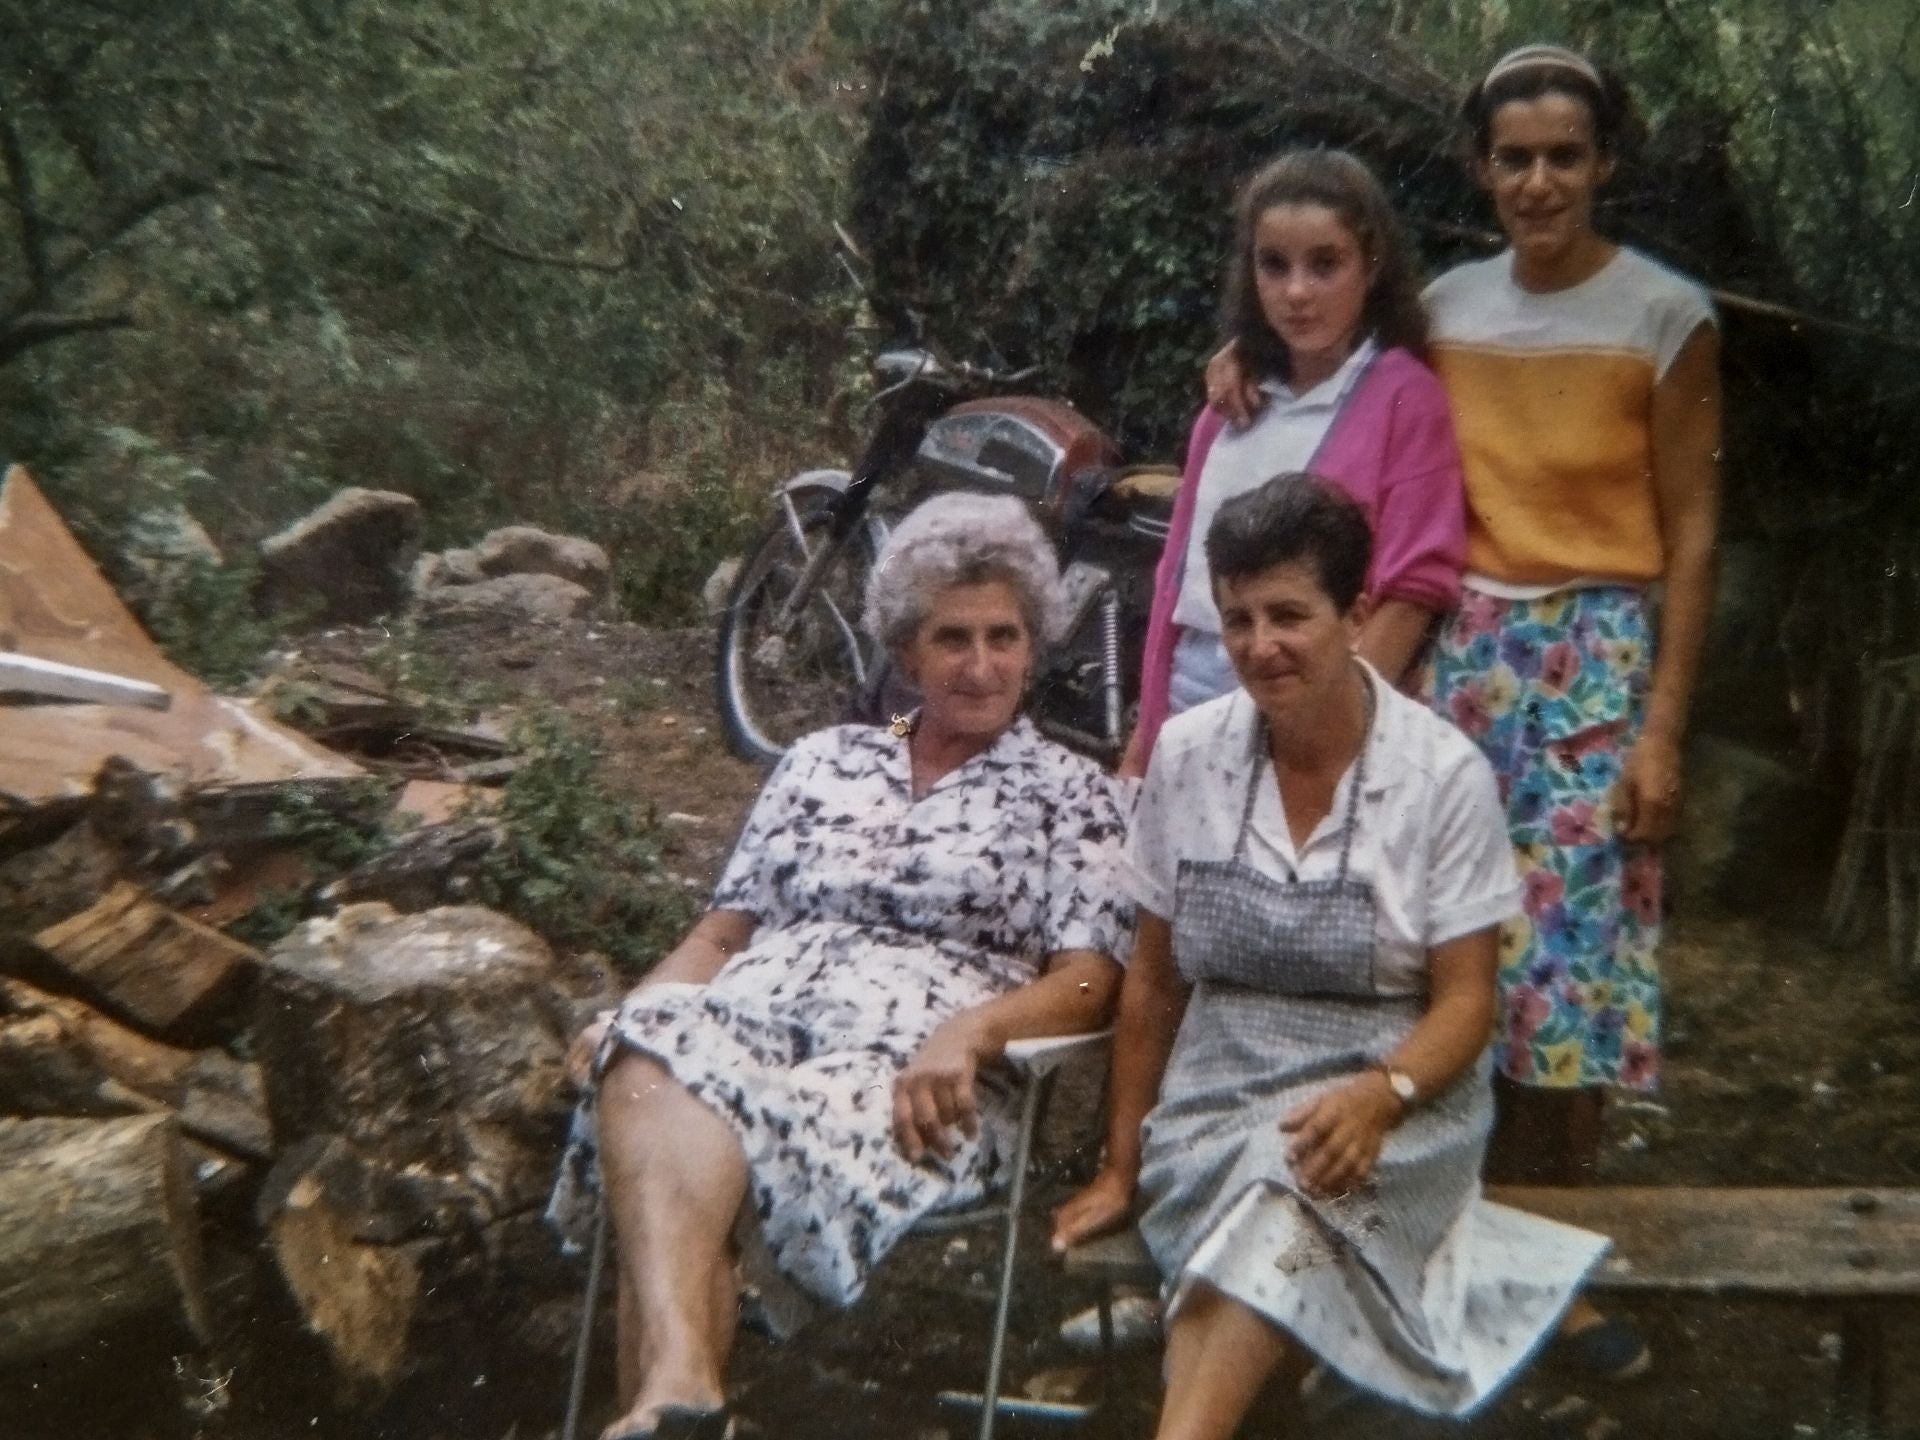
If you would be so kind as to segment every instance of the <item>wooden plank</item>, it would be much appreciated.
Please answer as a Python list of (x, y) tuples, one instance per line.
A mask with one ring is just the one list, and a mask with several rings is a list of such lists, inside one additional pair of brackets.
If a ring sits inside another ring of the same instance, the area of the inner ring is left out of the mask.
[(39, 932), (32, 943), (54, 964), (107, 1006), (146, 1030), (165, 1031), (204, 1012), (226, 995), (230, 983), (259, 961), (259, 955), (248, 947), (166, 908), (130, 882), (119, 882), (91, 908)]
[[(1494, 1187), (1488, 1199), (1609, 1236), (1615, 1246), (1590, 1279), (1595, 1290), (1841, 1300), (1920, 1297), (1920, 1189), (1609, 1187), (1578, 1189)], [(1119, 1284), (1154, 1284), (1158, 1278), (1138, 1233), (1130, 1230), (1078, 1246), (1062, 1259), (1067, 1273)]]
[(1592, 1287), (1601, 1290), (1836, 1299), (1920, 1296), (1920, 1189), (1615, 1187), (1580, 1189), (1494, 1187), (1487, 1198), (1612, 1237), (1614, 1248), (1593, 1274)]
[(171, 706), (171, 696), (161, 686), (128, 677), (11, 652), (0, 652), (0, 694), (21, 694), (36, 698), (114, 705), (128, 705), (163, 711)]

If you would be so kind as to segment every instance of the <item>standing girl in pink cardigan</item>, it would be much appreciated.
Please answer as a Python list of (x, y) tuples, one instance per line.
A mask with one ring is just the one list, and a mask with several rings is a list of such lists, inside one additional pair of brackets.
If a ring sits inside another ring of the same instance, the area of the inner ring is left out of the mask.
[(1162, 722), (1170, 715), (1225, 693), (1237, 684), (1223, 647), (1201, 540), (1220, 504), (1282, 472), (1310, 470), (1333, 481), (1365, 510), (1375, 536), (1358, 651), (1392, 682), (1400, 679), (1424, 642), (1431, 620), (1456, 603), (1465, 545), (1461, 471), (1446, 395), (1422, 360), (1427, 328), (1406, 247), (1386, 194), (1365, 165), (1345, 152), (1320, 149), (1287, 152), (1266, 166), (1240, 192), (1224, 309), (1225, 330), (1268, 393), (1268, 401), (1246, 429), (1226, 430), (1226, 416), (1210, 403), (1194, 424), (1166, 547), (1158, 568), (1144, 660), (1139, 723), (1120, 772), (1142, 776)]

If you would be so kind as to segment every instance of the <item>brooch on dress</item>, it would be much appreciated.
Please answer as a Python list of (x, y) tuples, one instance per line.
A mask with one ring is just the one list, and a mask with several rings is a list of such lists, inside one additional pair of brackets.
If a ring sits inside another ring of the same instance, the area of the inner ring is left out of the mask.
[(914, 729), (914, 719), (912, 715), (904, 713), (896, 713), (892, 716), (888, 727), (892, 735), (898, 738), (905, 738), (910, 736)]

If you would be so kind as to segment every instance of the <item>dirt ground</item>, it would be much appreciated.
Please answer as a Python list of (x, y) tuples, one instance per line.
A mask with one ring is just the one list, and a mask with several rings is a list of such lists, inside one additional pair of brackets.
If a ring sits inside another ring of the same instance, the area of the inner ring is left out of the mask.
[[(1627, 1183), (1920, 1185), (1920, 1004), (1890, 986), (1880, 957), (1826, 949), (1790, 906), (1770, 917), (1675, 916), (1665, 954), (1672, 999), (1670, 1062), (1658, 1099), (1620, 1102), (1611, 1111), (1606, 1178)], [(1246, 1425), (1246, 1437), (1305, 1434), (1319, 1440), (1444, 1434), (1498, 1440), (1532, 1437), (1828, 1437), (1849, 1434), (1829, 1417), (1839, 1318), (1819, 1306), (1689, 1300), (1620, 1304), (1653, 1340), (1656, 1371), (1633, 1386), (1597, 1388), (1564, 1371), (1550, 1351), (1490, 1409), (1468, 1425), (1417, 1424), (1328, 1386), (1316, 1394), (1303, 1432), (1262, 1411)], [(983, 1370), (998, 1239), (989, 1231), (911, 1241), (891, 1258), (860, 1307), (782, 1347), (746, 1334), (737, 1357), (734, 1396), (745, 1434), (803, 1440), (961, 1440), (976, 1422), (935, 1402), (941, 1389), (977, 1389)], [(711, 633), (601, 623), (536, 636), (440, 642), (464, 679), (502, 705), (540, 699), (594, 721), (608, 749), (608, 782), (654, 812), (671, 836), (670, 863), (691, 888), (710, 885), (761, 778), (723, 750), (710, 689)], [(342, 1410), (288, 1319), (263, 1294), (261, 1327), (285, 1347), (286, 1367), (270, 1387), (234, 1382), (234, 1401), (215, 1403), (188, 1433), (209, 1440), (262, 1440), (292, 1433), (371, 1440), (543, 1440), (557, 1433), (567, 1375), (552, 1359), (472, 1375), (459, 1355), (437, 1355), (420, 1381), (377, 1409)], [(1054, 1333), (1061, 1318), (1092, 1301), (1046, 1261), (1039, 1215), (1091, 1167), (1095, 1124), (1092, 1086), (1062, 1085), (1043, 1137), (1042, 1177), (1015, 1307), (1009, 1389), (1056, 1396), (1092, 1385)], [(1149, 1435), (1156, 1402), (1156, 1354), (1146, 1350), (1124, 1357), (1103, 1411), (1076, 1432), (1095, 1440)], [(574, 1320), (579, 1269), (557, 1259), (544, 1296), (499, 1296), (501, 1331), (546, 1330), (545, 1356)], [(1895, 1434), (1920, 1436), (1920, 1305), (1896, 1317), (1893, 1336)], [(49, 1373), (40, 1402), (0, 1418), (0, 1437), (92, 1435), (52, 1419), (68, 1380)], [(589, 1435), (610, 1411), (610, 1326), (598, 1337), (589, 1393)], [(103, 1436), (173, 1436), (129, 1399)], [(186, 1362), (171, 1388), (190, 1399), (221, 1383)], [(1002, 1425), (1005, 1437), (1075, 1432), (1031, 1423)], [(332, 654), (349, 654), (369, 637), (344, 635), (323, 644)]]

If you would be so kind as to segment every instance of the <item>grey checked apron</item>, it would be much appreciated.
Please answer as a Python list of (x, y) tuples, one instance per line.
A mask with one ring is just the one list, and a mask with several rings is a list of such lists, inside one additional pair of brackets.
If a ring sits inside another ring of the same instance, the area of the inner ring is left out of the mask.
[[(1338, 872), (1332, 880), (1279, 879), (1245, 860), (1256, 789), (1267, 774), (1265, 724), (1255, 727), (1248, 794), (1232, 858), (1222, 861), (1179, 859), (1172, 924), (1176, 964), (1194, 986), (1155, 1107), (1143, 1125), (1142, 1233), (1164, 1278), (1176, 1286), (1187, 1261), (1250, 1187), (1263, 1185), (1294, 1199), (1325, 1254), (1338, 1250), (1361, 1262), (1348, 1270), (1371, 1281), (1361, 1300), (1384, 1340), (1406, 1360), (1442, 1373), (1420, 1300), (1426, 1261), (1478, 1191), (1478, 1171), (1492, 1111), (1486, 1057), (1447, 1091), (1415, 1108), (1389, 1133), (1368, 1184), (1339, 1199), (1306, 1195), (1293, 1179), (1279, 1122), (1310, 1097), (1384, 1061), (1426, 1011), (1425, 994), (1382, 994), (1375, 982), (1374, 892), (1370, 880), (1349, 873), (1374, 726), (1370, 709), (1367, 739), (1353, 768)], [(1300, 1250), (1253, 1258), (1253, 1264), (1296, 1266)]]

